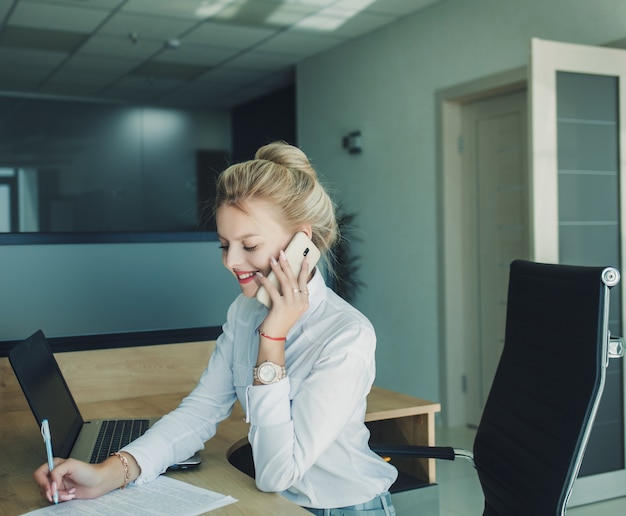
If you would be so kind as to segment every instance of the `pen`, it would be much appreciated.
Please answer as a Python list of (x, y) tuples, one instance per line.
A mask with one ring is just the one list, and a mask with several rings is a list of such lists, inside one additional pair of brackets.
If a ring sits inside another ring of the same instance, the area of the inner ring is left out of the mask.
[[(42, 419), (41, 431), (44, 441), (46, 449), (49, 471), (52, 472), (54, 468), (54, 464), (52, 448), (51, 437), (48, 419)], [(55, 504), (58, 504), (58, 492), (55, 487), (53, 490), (53, 500)]]

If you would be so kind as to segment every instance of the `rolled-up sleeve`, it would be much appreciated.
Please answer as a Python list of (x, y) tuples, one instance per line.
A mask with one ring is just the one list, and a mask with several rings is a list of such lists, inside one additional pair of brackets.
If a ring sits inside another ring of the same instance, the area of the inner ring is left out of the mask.
[[(271, 492), (280, 492), (288, 489), (303, 479), (307, 472), (339, 437), (356, 414), (364, 414), (366, 395), (375, 377), (372, 356), (376, 336), (368, 328), (354, 327), (347, 328), (329, 344), (318, 358), (310, 374), (301, 382), (296, 395), (289, 399), (289, 377), (279, 382), (265, 386), (253, 386), (248, 389), (248, 417), (251, 424), (249, 438), (252, 447), (255, 466), (257, 487), (261, 490)], [(363, 423), (359, 415), (359, 427)]]
[(290, 422), (291, 418), (290, 402), (289, 398), (290, 386), (289, 377), (273, 384), (265, 385), (252, 385), (248, 387), (246, 393), (248, 410), (247, 419), (253, 426), (271, 426)]

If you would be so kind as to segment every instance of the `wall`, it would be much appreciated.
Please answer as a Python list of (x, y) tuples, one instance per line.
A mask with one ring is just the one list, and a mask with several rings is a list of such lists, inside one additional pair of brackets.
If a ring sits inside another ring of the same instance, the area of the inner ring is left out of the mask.
[(232, 113), (232, 140), (233, 144), (232, 161), (237, 162), (245, 161), (253, 158), (259, 147), (273, 141), (280, 140), (293, 144), (297, 144), (296, 134), (295, 93), (295, 86), (290, 86), (233, 108)]
[[(304, 62), (297, 68), (299, 144), (314, 161), (321, 175), (325, 177), (337, 199), (349, 211), (357, 211), (356, 225), (363, 239), (353, 244), (362, 261), (362, 278), (366, 285), (355, 304), (373, 321), (378, 337), (378, 385), (437, 401), (441, 399), (440, 376), (439, 292), (437, 146), (437, 90), (527, 65), (531, 36), (592, 45), (603, 44), (626, 37), (626, 3), (620, 0), (528, 0), (522, 3), (509, 0), (444, 0), (370, 35)], [(363, 154), (350, 156), (341, 147), (341, 137), (353, 130), (362, 130)]]
[(219, 326), (225, 321), (227, 307), (239, 292), (238, 285), (222, 265), (219, 242), (168, 242), (161, 243), (83, 244), (2, 246), (0, 250), (0, 340), (22, 339), (41, 328), (49, 337), (99, 333)]

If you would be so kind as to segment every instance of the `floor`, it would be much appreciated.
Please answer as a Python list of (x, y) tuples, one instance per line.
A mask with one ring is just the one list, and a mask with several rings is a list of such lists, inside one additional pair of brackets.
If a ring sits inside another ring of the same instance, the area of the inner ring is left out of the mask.
[[(436, 463), (436, 473), (440, 491), (440, 516), (468, 516), (481, 515), (484, 502), (480, 485), (472, 465), (468, 461), (458, 460), (452, 462), (441, 460)], [(626, 497), (568, 509), (567, 516), (622, 516), (626, 514)], [(475, 431), (468, 428), (437, 428), (437, 445), (450, 446), (471, 450)]]

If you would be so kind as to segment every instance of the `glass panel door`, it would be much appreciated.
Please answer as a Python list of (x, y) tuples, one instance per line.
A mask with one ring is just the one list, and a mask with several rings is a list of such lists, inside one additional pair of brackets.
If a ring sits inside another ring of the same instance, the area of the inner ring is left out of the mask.
[[(626, 51), (533, 40), (531, 76), (531, 155), (533, 186), (533, 254), (536, 261), (585, 265), (614, 265), (622, 271), (622, 282), (626, 280), (623, 264), (624, 224), (621, 202), (624, 197), (624, 184), (619, 180), (624, 167), (622, 161), (626, 147), (620, 128), (625, 121), (622, 98), (626, 75)], [(612, 360), (608, 371), (604, 394), (577, 482), (569, 506), (578, 505), (626, 494), (626, 469), (624, 419), (624, 360)], [(623, 335), (622, 287), (617, 286), (611, 292), (611, 333)]]

